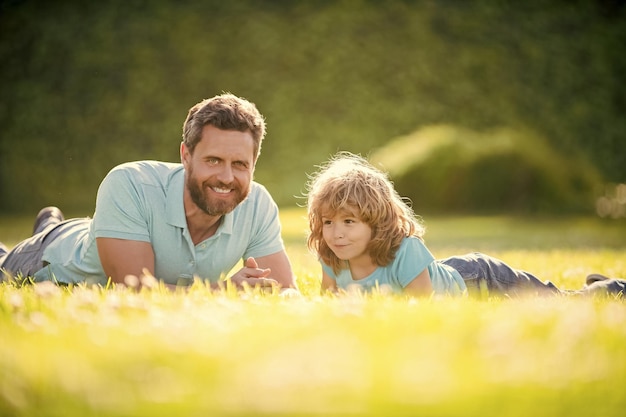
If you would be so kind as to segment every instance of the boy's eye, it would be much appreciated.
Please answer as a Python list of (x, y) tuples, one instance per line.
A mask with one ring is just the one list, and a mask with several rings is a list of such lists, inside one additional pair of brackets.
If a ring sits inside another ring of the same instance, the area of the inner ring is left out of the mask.
[(329, 225), (333, 222), (330, 220), (324, 220), (322, 221), (323, 225)]

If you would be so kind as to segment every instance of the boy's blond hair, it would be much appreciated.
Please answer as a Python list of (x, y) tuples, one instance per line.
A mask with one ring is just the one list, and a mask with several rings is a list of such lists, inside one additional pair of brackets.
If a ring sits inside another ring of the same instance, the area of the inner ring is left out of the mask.
[(335, 213), (345, 211), (358, 218), (372, 228), (372, 238), (367, 249), (373, 261), (380, 266), (388, 265), (393, 259), (404, 237), (415, 236), (422, 238), (425, 229), (412, 210), (397, 192), (387, 174), (374, 167), (363, 157), (346, 152), (341, 152), (332, 157), (327, 163), (321, 166), (318, 172), (310, 176), (307, 186), (309, 231), (307, 242), (309, 249), (315, 252), (323, 262), (333, 268), (336, 274), (346, 265), (335, 255), (323, 239), (322, 230), (323, 226), (322, 217), (332, 217)]

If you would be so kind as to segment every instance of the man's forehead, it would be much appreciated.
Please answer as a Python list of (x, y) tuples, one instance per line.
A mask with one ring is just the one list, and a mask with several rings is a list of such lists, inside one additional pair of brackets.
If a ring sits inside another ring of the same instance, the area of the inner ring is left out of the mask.
[(254, 140), (250, 131), (242, 132), (235, 130), (223, 130), (210, 126), (205, 126), (201, 139), (195, 149), (199, 151), (203, 154), (219, 156), (224, 155), (230, 155), (239, 159), (254, 160)]

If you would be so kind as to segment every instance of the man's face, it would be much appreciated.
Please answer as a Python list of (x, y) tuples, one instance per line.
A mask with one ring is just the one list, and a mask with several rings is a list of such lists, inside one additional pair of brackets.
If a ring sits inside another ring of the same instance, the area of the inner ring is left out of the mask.
[(250, 132), (241, 132), (233, 130), (222, 130), (210, 125), (203, 127), (201, 140), (196, 146), (192, 155), (183, 144), (181, 148), (181, 158), (186, 170), (186, 187), (189, 196), (194, 204), (207, 214), (213, 216), (220, 216), (230, 212), (248, 196), (254, 170), (254, 145), (253, 138)]

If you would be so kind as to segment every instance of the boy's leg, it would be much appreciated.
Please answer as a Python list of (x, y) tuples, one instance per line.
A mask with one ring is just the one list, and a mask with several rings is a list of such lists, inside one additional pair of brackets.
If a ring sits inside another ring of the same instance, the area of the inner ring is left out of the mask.
[(575, 292), (585, 295), (593, 296), (598, 295), (609, 295), (618, 296), (623, 298), (626, 297), (626, 279), (610, 278), (600, 274), (590, 274), (586, 279), (586, 285), (580, 290)]
[(466, 283), (470, 296), (480, 297), (482, 293), (481, 287), (486, 286), (490, 295), (503, 295), (516, 296), (526, 294), (551, 295), (562, 293), (552, 282), (543, 282), (530, 273), (512, 268), (501, 260), (479, 253), (472, 253), (467, 255), (451, 257), (441, 261), (459, 272)]

